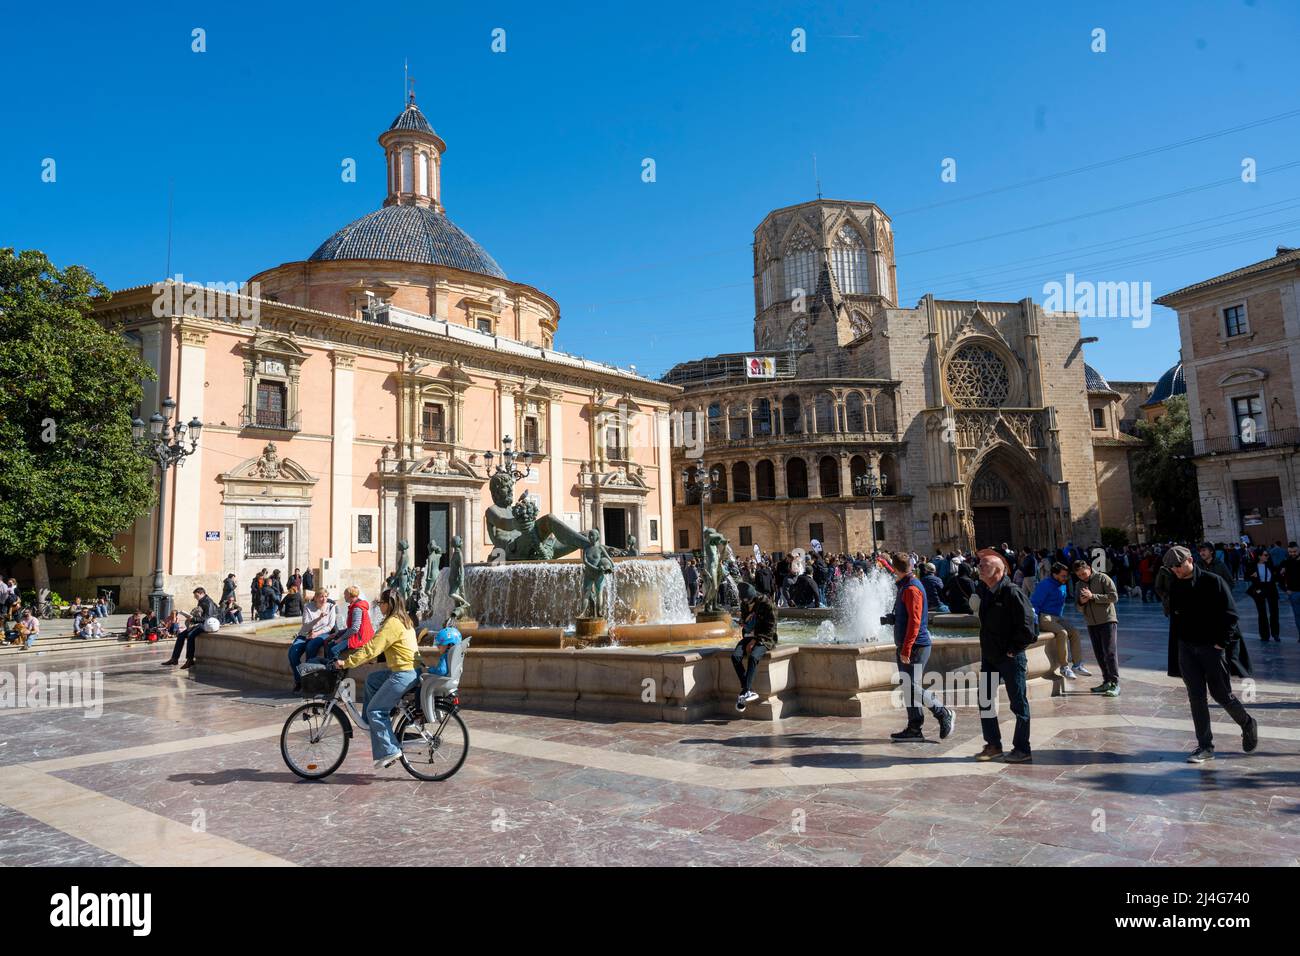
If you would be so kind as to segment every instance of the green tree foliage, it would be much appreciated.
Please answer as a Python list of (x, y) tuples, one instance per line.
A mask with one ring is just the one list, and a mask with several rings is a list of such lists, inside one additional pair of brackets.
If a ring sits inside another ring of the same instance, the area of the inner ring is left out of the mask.
[(142, 381), (155, 376), (117, 329), (106, 328), (91, 316), (92, 297), (106, 295), (106, 289), (82, 266), (57, 269), (42, 252), (0, 248), (0, 553), (19, 558), (48, 554), (68, 562), (90, 551), (120, 557), (113, 540), (153, 503), (152, 464), (134, 449), (131, 434), (132, 411), (142, 399)]
[(1129, 545), (1127, 532), (1123, 528), (1107, 526), (1103, 526), (1100, 530), (1101, 543), (1104, 547), (1111, 548), (1121, 548)]
[(1134, 487), (1139, 494), (1152, 500), (1155, 511), (1158, 537), (1167, 540), (1196, 541), (1202, 536), (1202, 521), (1195, 467), (1191, 459), (1191, 433), (1189, 412), (1185, 396), (1174, 396), (1166, 402), (1164, 415), (1155, 422), (1138, 422), (1138, 435), (1147, 443), (1134, 454)]

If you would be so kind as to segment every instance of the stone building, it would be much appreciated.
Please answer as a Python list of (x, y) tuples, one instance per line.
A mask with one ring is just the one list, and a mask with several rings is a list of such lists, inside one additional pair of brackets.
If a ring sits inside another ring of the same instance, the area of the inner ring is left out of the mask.
[[(1129, 442), (1093, 425), (1093, 409), (1127, 404), (1124, 393), (1090, 396), (1078, 316), (1046, 311), (1028, 298), (1015, 302), (939, 300), (928, 294), (912, 308), (898, 307), (892, 221), (873, 203), (818, 200), (771, 211), (757, 227), (754, 242), (755, 350), (681, 363), (663, 378), (685, 389), (674, 404), (688, 432), (695, 427), (703, 443), (674, 442), (678, 547), (698, 546), (700, 516), (680, 473), (700, 461), (724, 475), (727, 483), (706, 505), (704, 519), (726, 533), (734, 545), (748, 541), (779, 551), (817, 539), (833, 550), (870, 548), (872, 536), (891, 547), (950, 548), (1005, 542), (1042, 546), (1096, 542), (1103, 517), (1094, 437), (1111, 441), (1102, 458), (1118, 460)], [(1124, 480), (1119, 469), (1103, 463), (1108, 498), (1119, 526), (1135, 526), (1138, 514), (1111, 485)], [(883, 496), (862, 495), (861, 475), (884, 478)]]
[[(672, 539), (668, 408), (679, 389), (552, 349), (561, 309), (550, 296), (530, 285), (511, 280), (487, 252), (447, 217), (441, 201), (442, 157), (446, 147), (412, 100), (380, 138), (388, 191), (382, 207), (341, 228), (306, 258), (264, 270), (237, 293), (166, 283), (117, 291), (98, 308), (103, 319), (120, 325), (160, 377), (146, 386), (141, 412), (146, 420), (166, 395), (175, 397), (179, 422), (197, 417), (204, 426), (198, 452), (169, 474), (164, 515), (164, 567), (170, 592), (186, 600), (193, 584), (217, 589), (226, 572), (237, 573), (243, 601), (251, 574), (261, 568), (314, 568), (327, 587), (358, 583), (372, 594), (397, 561), (399, 540), (409, 541), (413, 562), (422, 564), (431, 542), (446, 550), (452, 534), (462, 536), (471, 560), (483, 560), (490, 549), (484, 522), (490, 449), (500, 453), (507, 441), (531, 455), (531, 467), (515, 488), (583, 530), (599, 527), (608, 543), (621, 548), (633, 534), (643, 550), (654, 551)], [(118, 538), (125, 551), (122, 563), (91, 555), (66, 572), (71, 594), (111, 585), (133, 606), (151, 587), (156, 514)]]
[(1134, 491), (1132, 455), (1143, 444), (1136, 434), (1137, 421), (1145, 419), (1143, 408), (1153, 394), (1156, 382), (1109, 382), (1091, 366), (1085, 365), (1092, 433), (1093, 458), (1096, 470), (1097, 495), (1100, 527), (1122, 530), (1130, 543), (1144, 543), (1154, 535), (1154, 513), (1150, 501), (1142, 498)]
[(1219, 542), (1248, 536), (1253, 544), (1271, 544), (1300, 536), (1300, 472), (1296, 452), (1300, 445), (1300, 419), (1296, 413), (1300, 394), (1300, 248), (1278, 247), (1275, 256), (1166, 294), (1155, 301), (1177, 310), (1182, 348), (1182, 367), (1191, 421), (1192, 443), (1205, 537)]

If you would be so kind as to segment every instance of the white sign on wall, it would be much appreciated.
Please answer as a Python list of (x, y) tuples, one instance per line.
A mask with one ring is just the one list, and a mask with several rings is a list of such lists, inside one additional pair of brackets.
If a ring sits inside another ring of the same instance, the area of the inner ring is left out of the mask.
[(771, 357), (759, 357), (753, 356), (746, 359), (746, 368), (747, 378), (754, 379), (766, 379), (775, 377), (775, 359)]

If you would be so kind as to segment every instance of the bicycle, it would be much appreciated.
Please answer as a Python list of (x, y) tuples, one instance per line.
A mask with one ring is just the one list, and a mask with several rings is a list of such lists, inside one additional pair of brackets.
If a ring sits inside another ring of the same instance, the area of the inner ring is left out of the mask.
[[(445, 695), (436, 693), (440, 679), (427, 672), (406, 692), (389, 716), (401, 751), (400, 762), (406, 771), (421, 781), (443, 781), (455, 774), (465, 762), (469, 746), (469, 732), (459, 713), (459, 697), (455, 689)], [(335, 772), (346, 757), (353, 732), (352, 721), (368, 730), (368, 722), (355, 706), (355, 682), (343, 672), (331, 669), (303, 676), (304, 688), (317, 674), (324, 683), (320, 693), (294, 710), (288, 717), (280, 737), (281, 756), (291, 771), (303, 779), (320, 780)]]
[(98, 597), (103, 598), (106, 603), (106, 613), (109, 617), (114, 614), (117, 606), (113, 597), (112, 591), (109, 589), (100, 590)]

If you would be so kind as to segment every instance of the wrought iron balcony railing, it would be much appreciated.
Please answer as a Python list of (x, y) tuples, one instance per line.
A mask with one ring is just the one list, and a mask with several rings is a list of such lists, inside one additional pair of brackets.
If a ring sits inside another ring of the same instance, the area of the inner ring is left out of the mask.
[(284, 409), (252, 409), (245, 405), (241, 412), (239, 421), (241, 429), (259, 429), (263, 430), (296, 432), (301, 430), (301, 410), (290, 415)]
[(1193, 441), (1191, 449), (1192, 456), (1197, 457), (1246, 452), (1300, 446), (1300, 428), (1286, 428), (1254, 432), (1254, 441), (1244, 441), (1240, 435), (1209, 437)]

